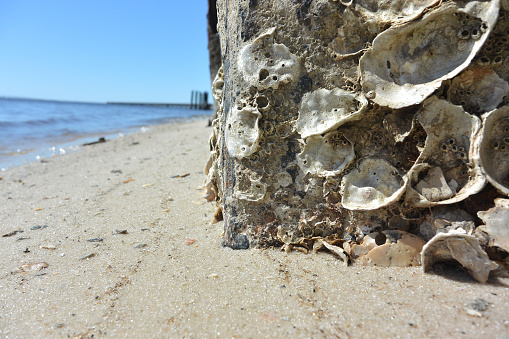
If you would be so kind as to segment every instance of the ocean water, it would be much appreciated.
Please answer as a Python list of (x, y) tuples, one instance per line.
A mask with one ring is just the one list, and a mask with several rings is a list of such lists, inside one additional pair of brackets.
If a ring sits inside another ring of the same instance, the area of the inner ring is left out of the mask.
[(184, 119), (189, 119), (212, 115), (212, 110), (193, 110), (185, 108), (154, 106), (83, 103), (0, 98), (0, 170), (39, 160), (50, 157), (64, 155), (80, 148), (83, 143), (92, 142), (101, 137), (110, 139), (149, 128), (152, 125)]

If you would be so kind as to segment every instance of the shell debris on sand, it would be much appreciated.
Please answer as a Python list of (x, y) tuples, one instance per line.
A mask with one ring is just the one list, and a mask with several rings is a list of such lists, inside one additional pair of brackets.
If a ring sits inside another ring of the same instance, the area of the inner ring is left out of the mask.
[(190, 245), (195, 243), (196, 241), (196, 239), (186, 239), (184, 243), (186, 244), (184, 245)]
[(353, 258), (357, 258), (362, 266), (376, 266), (389, 267), (394, 266), (398, 267), (417, 266), (421, 265), (420, 253), (425, 243), (422, 239), (408, 232), (396, 230), (388, 230), (381, 232), (375, 232), (365, 236), (363, 242), (359, 245), (355, 244), (351, 246), (350, 254)]
[(16, 271), (17, 273), (22, 272), (35, 271), (39, 271), (48, 267), (49, 267), (49, 264), (45, 262), (38, 262), (34, 263), (26, 263), (19, 267)]
[(15, 230), (13, 231), (12, 231), (2, 235), (2, 237), (10, 237), (16, 235), (16, 234), (24, 232), (23, 230)]
[(79, 258), (79, 260), (83, 260), (92, 258), (92, 257), (96, 256), (96, 253), (90, 253), (88, 254), (87, 254)]
[(38, 230), (43, 229), (48, 227), (48, 225), (37, 225), (33, 226), (29, 229), (32, 230)]
[(472, 316), (481, 317), (484, 315), (480, 312), (482, 312), (486, 311), (491, 303), (481, 298), (478, 298), (473, 302), (467, 305), (464, 309), (467, 313), (467, 314)]
[(480, 282), (485, 282), (488, 280), (490, 271), (494, 270), (499, 267), (495, 262), (491, 261), (486, 253), (481, 247), (477, 238), (473, 236), (465, 234), (459, 231), (453, 231), (446, 233), (439, 233), (432, 238), (423, 248), (421, 254), (422, 267), (424, 272), (430, 271), (434, 262), (455, 260), (461, 264), (473, 278)]

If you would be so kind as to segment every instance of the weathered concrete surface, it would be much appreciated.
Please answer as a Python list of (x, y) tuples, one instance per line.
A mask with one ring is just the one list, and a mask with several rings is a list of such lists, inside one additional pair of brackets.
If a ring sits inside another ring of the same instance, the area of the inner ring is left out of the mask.
[[(509, 193), (509, 144), (509, 116), (507, 112), (509, 69), (504, 61), (509, 57), (507, 8), (501, 8), (498, 1), (465, 2), (459, 1), (334, 1), (322, 0), (242, 1), (218, 1), (218, 23), (224, 67), (224, 82), (215, 83), (214, 92), (220, 99), (219, 117), (214, 123), (208, 184), (218, 205), (217, 218), (222, 214), (225, 220), (224, 244), (235, 249), (284, 245), (288, 249), (311, 250), (319, 238), (335, 244), (353, 258), (351, 251), (368, 234), (390, 229), (412, 233), (427, 241), (439, 232), (455, 232), (467, 235), (474, 234), (483, 248), (494, 242), (476, 228), (482, 224), (476, 213), (494, 206), (494, 199)], [(502, 264), (508, 254), (497, 248), (487, 248), (488, 252)], [(500, 165), (487, 164), (486, 158), (495, 159)]]

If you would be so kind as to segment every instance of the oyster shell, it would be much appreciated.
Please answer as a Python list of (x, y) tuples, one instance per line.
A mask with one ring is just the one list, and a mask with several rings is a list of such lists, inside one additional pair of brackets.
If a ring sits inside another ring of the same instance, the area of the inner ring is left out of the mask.
[(424, 272), (430, 271), (434, 263), (444, 261), (449, 261), (454, 260), (460, 263), (474, 279), (480, 282), (487, 282), (490, 272), (499, 266), (489, 259), (487, 254), (481, 248), (477, 239), (473, 236), (455, 231), (447, 233), (438, 233), (427, 243), (424, 246), (421, 253), (421, 260)]
[(238, 67), (243, 76), (244, 80), (253, 86), (259, 89), (264, 89), (271, 88), (276, 89), (282, 84), (288, 83), (297, 77), (299, 69), (299, 63), (296, 56), (291, 53), (286, 46), (282, 44), (274, 43), (275, 28), (271, 28), (259, 36), (251, 43), (246, 45), (240, 52), (238, 58)]
[(342, 196), (341, 202), (343, 207), (352, 210), (372, 210), (392, 204), (400, 198), (404, 192), (406, 188), (407, 177), (402, 178), (394, 167), (384, 159), (367, 158), (359, 166), (351, 171), (346, 175), (342, 179), (340, 192)]
[(226, 145), (230, 155), (239, 159), (246, 157), (252, 154), (257, 150), (261, 132), (260, 133), (259, 122), (261, 115), (257, 108), (250, 106), (243, 107), (240, 105), (232, 109), (227, 119), (225, 134)]
[(400, 108), (420, 103), (441, 85), (442, 81), (454, 77), (467, 67), (480, 49), (494, 26), (498, 17), (499, 0), (482, 2), (474, 1), (465, 3), (463, 8), (453, 3), (445, 4), (429, 13), (420, 20), (411, 22), (405, 25), (391, 28), (378, 35), (373, 41), (373, 46), (360, 58), (361, 83), (363, 92), (372, 100), (379, 105), (394, 108)]
[(427, 136), (424, 148), (416, 163), (410, 171), (411, 179), (406, 197), (406, 201), (417, 207), (427, 207), (437, 205), (454, 203), (480, 191), (485, 186), (485, 178), (479, 166), (478, 143), (471, 144), (480, 128), (480, 119), (465, 112), (461, 106), (457, 106), (433, 96), (424, 102), (421, 109), (416, 115), (416, 119), (426, 131)]
[(346, 166), (352, 162), (355, 156), (353, 144), (339, 132), (331, 132), (323, 136), (320, 135), (307, 138), (302, 152), (297, 155), (297, 163), (303, 172), (321, 176), (332, 176), (340, 174)]
[(332, 130), (338, 127), (345, 122), (358, 118), (361, 113), (365, 110), (367, 103), (366, 98), (362, 95), (357, 95), (337, 88), (332, 90), (321, 89), (305, 94), (302, 99), (299, 111), (299, 116), (296, 123), (296, 129), (303, 139), (313, 135), (319, 135)]
[(488, 181), (496, 188), (504, 194), (509, 195), (509, 106), (505, 106), (484, 115), (483, 116), (483, 128), (480, 137), (480, 161), (482, 169)]

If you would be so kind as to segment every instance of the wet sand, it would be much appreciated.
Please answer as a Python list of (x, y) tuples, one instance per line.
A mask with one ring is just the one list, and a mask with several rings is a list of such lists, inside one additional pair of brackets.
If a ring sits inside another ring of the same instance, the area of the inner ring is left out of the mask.
[(203, 169), (208, 156), (208, 137), (210, 131), (204, 120), (157, 126), (148, 131), (85, 147), (77, 152), (0, 172), (0, 332), (1, 338), (93, 337), (249, 338), (270, 337), (325, 338), (393, 337), (409, 338), (480, 337), (509, 338), (509, 279), (491, 278), (487, 284), (476, 283), (462, 271), (444, 268), (437, 274), (423, 274), (420, 268), (371, 268), (356, 266), (345, 267), (330, 253), (305, 254), (295, 251), (288, 254), (275, 249), (235, 251), (221, 246), (222, 223), (210, 224), (216, 206), (203, 200), (199, 188), (204, 179)]

